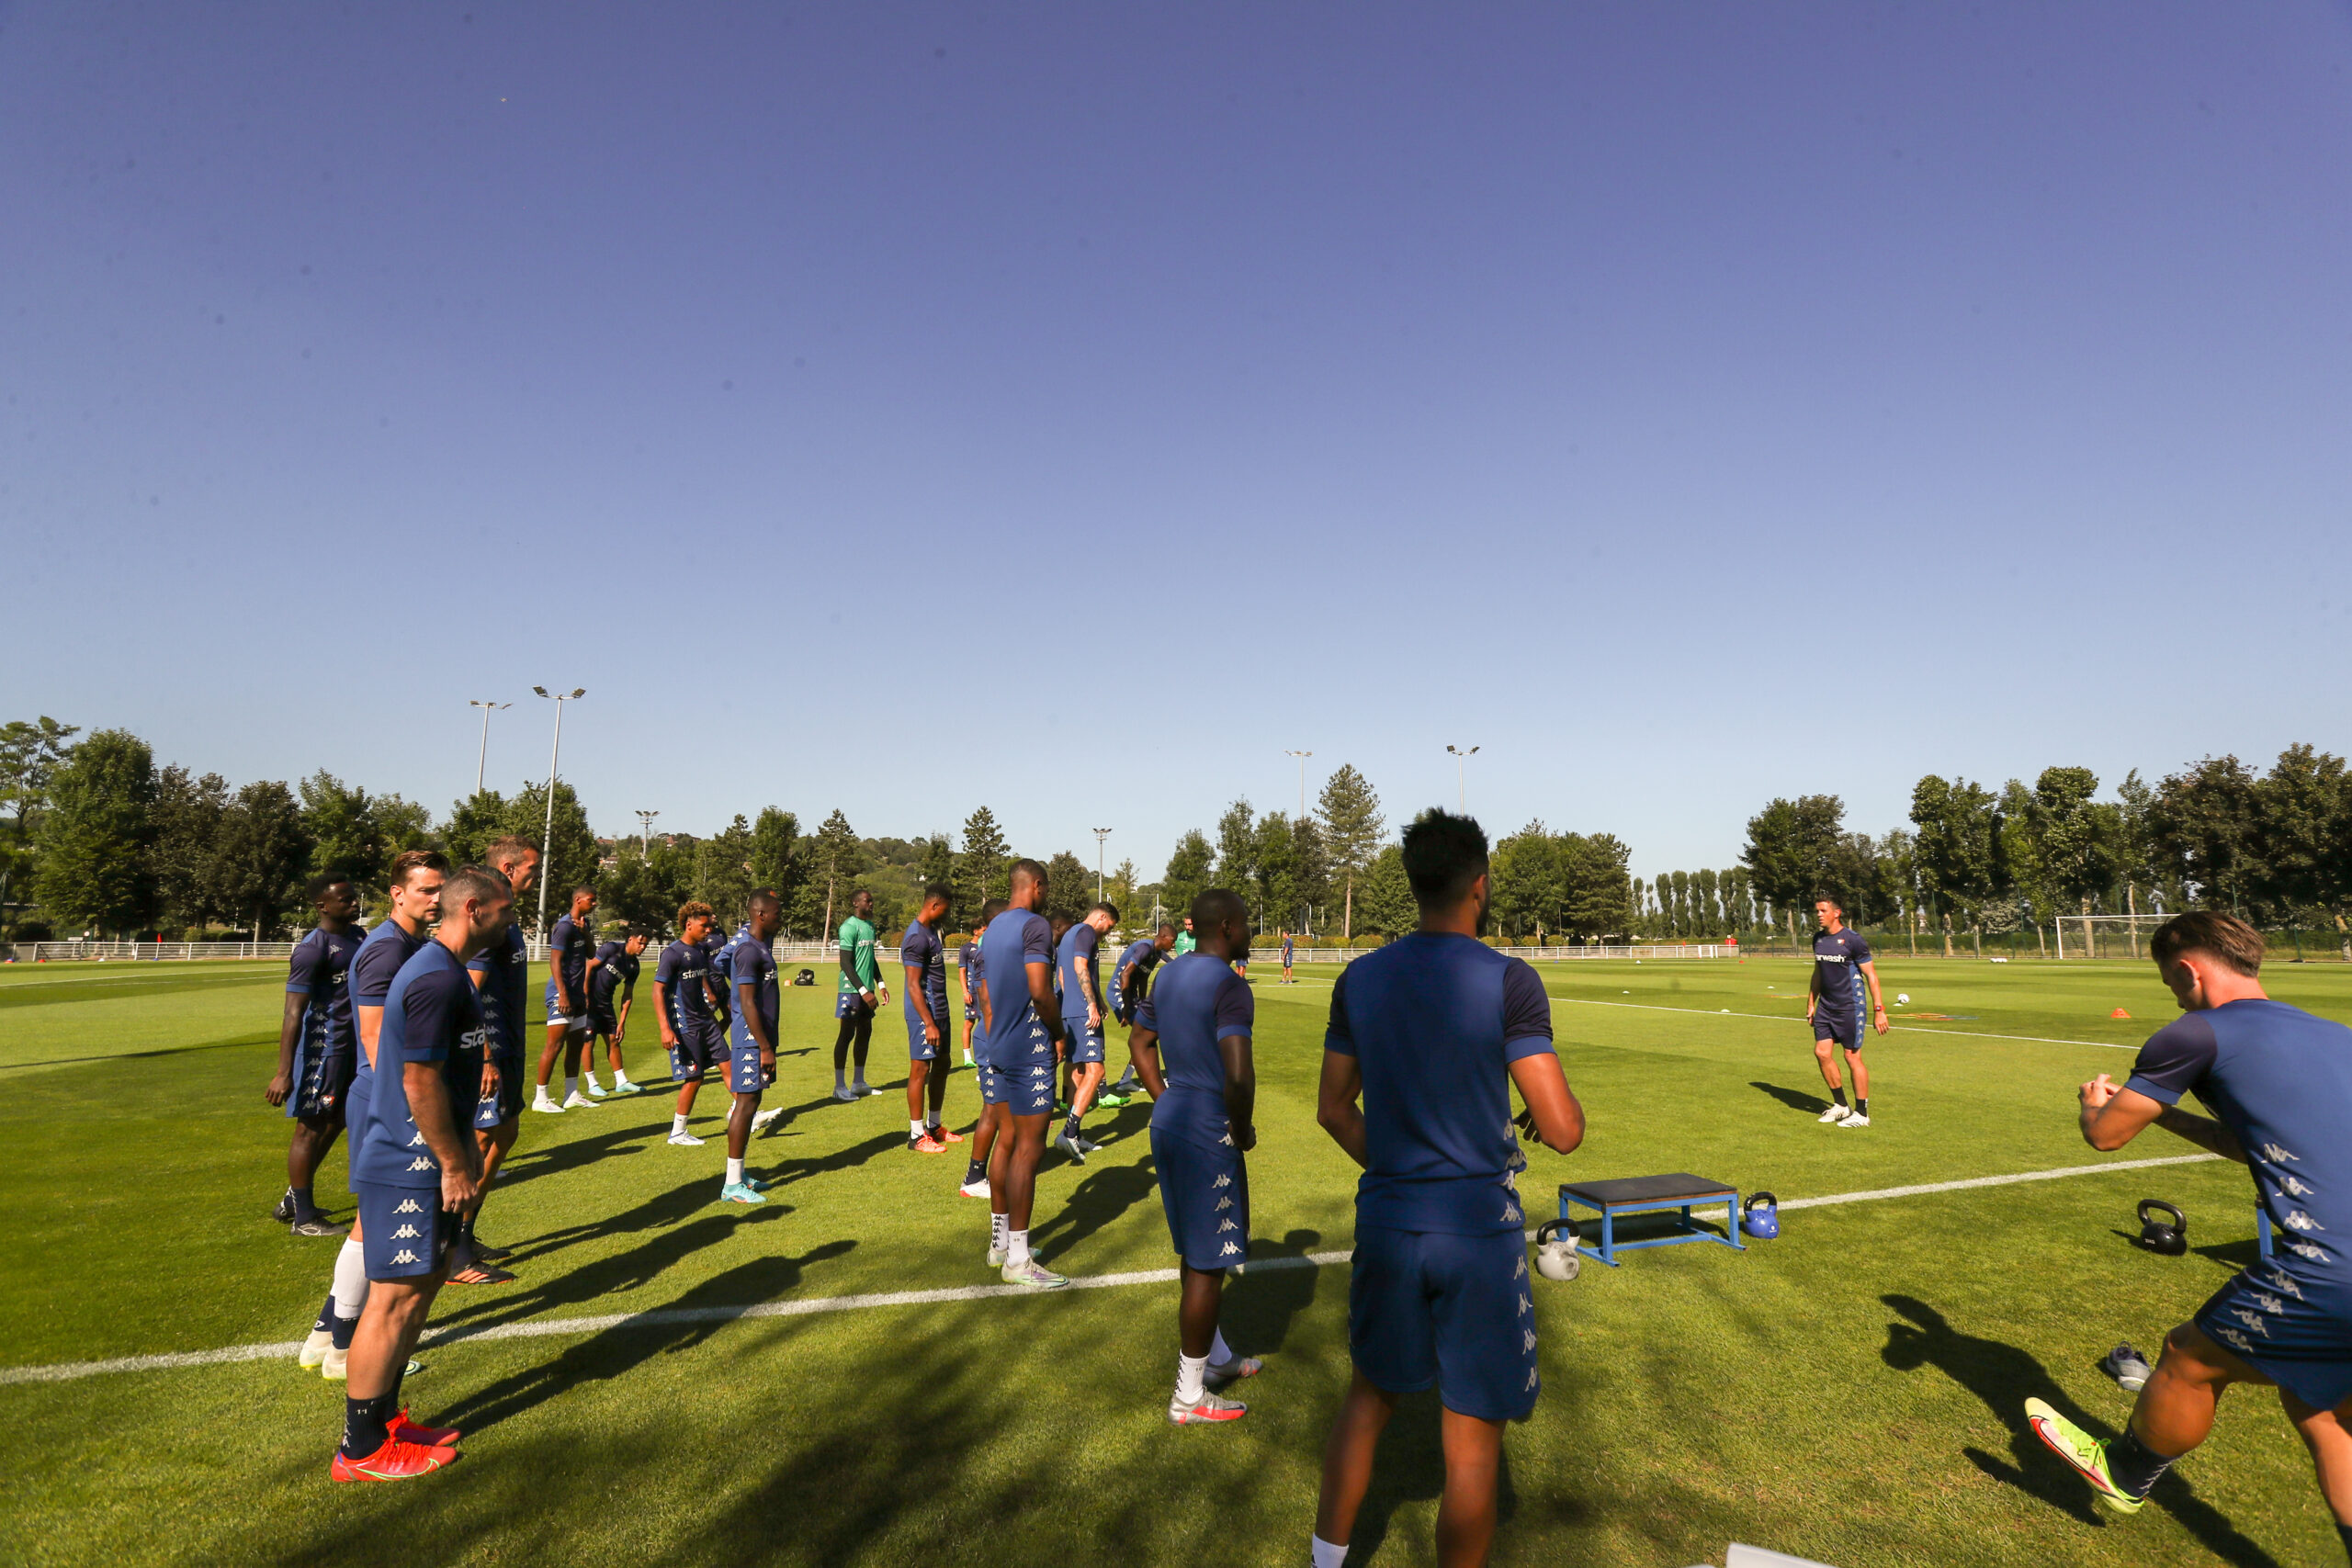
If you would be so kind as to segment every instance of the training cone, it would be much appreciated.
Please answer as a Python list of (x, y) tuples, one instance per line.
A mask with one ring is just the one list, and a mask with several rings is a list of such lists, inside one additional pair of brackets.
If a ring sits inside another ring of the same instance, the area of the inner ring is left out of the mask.
[(2109, 1015), (2113, 1019), (2130, 1019), (2132, 1015), (2124, 1008), (2119, 1007)]

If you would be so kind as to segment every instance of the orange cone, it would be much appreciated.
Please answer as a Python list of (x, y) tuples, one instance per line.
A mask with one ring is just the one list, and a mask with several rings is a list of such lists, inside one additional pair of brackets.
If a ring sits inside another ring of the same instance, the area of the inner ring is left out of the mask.
[(2128, 1020), (2132, 1016), (2125, 1009), (2118, 1007), (2109, 1014), (2110, 1018)]

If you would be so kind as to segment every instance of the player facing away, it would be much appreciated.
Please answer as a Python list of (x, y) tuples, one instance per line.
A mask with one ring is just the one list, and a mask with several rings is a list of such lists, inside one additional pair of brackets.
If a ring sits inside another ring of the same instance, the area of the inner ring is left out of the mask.
[[(1871, 950), (1861, 934), (1844, 926), (1840, 903), (1826, 896), (1815, 902), (1820, 927), (1814, 939), (1815, 962), (1808, 994), (1807, 1017), (1813, 1027), (1816, 1059), (1833, 1100), (1818, 1121), (1851, 1128), (1869, 1127), (1869, 1074), (1863, 1059), (1863, 992), (1866, 984), (1877, 1033), (1887, 1033), (1889, 1024)], [(1832, 1042), (1842, 1048), (1852, 1075), (1855, 1100), (1849, 1110), (1832, 1051)]]
[(295, 1122), (287, 1156), (288, 1189), (271, 1215), (302, 1237), (345, 1235), (315, 1206), (315, 1173), (344, 1128), (344, 1100), (356, 1072), (356, 1041), (351, 1011), (347, 972), (366, 934), (357, 925), (359, 896), (348, 879), (326, 874), (313, 879), (310, 890), (319, 920), (290, 953), (277, 1073), (265, 1089), (266, 1101)]
[[(526, 942), (518, 925), (510, 918), (504, 934), (467, 964), (484, 1010), (490, 1066), (495, 1071), (495, 1087), (485, 1079), (472, 1124), (481, 1156), (481, 1192), (463, 1220), (456, 1244), (471, 1261), (453, 1260), (450, 1282), (472, 1285), (511, 1282), (515, 1276), (496, 1266), (512, 1256), (512, 1249), (491, 1245), (477, 1234), (477, 1219), (499, 1168), (518, 1137), (526, 1072), (526, 1013), (529, 961)], [(518, 902), (535, 885), (540, 852), (526, 840), (512, 835), (492, 843), (484, 852), (484, 863), (505, 877)]]
[(624, 938), (600, 942), (588, 984), (590, 1036), (585, 1061), (593, 1093), (596, 1039), (605, 1040), (608, 1065), (614, 1076), (613, 1097), (640, 1094), (643, 1087), (628, 1078), (623, 1055), (623, 1040), (647, 938), (643, 932), (628, 932)]
[(1279, 931), (1280, 946), (1280, 964), (1282, 971), (1281, 985), (1295, 984), (1292, 972), (1295, 951), (1295, 943), (1291, 933), (1285, 929)]
[(774, 890), (763, 888), (751, 895), (745, 932), (732, 944), (729, 964), (731, 1027), (729, 1086), (733, 1095), (729, 1120), (727, 1170), (719, 1201), (749, 1205), (764, 1203), (765, 1181), (745, 1177), (744, 1162), (763, 1092), (775, 1079), (777, 1028), (780, 1010), (777, 973), (770, 944), (781, 923), (781, 902)]
[(939, 931), (952, 901), (952, 892), (942, 883), (926, 886), (922, 906), (901, 937), (901, 959), (905, 968), (904, 1010), (910, 1043), (910, 1071), (907, 1096), (910, 1130), (908, 1148), (912, 1152), (939, 1153), (964, 1139), (943, 1126), (944, 1100), (950, 1070), (952, 1018), (948, 1009), (945, 973), (945, 948)]
[(1054, 987), (1054, 949), (1049, 922), (1037, 911), (1049, 891), (1046, 869), (1035, 860), (1023, 859), (1012, 867), (1008, 908), (990, 921), (984, 938), (989, 1025), (978, 1064), (984, 1106), (997, 1113), (987, 1166), (992, 1233), (988, 1258), (1006, 1283), (1035, 1289), (1061, 1288), (1069, 1280), (1035, 1261), (1028, 1242), (1037, 1168), (1042, 1160), (1054, 1099), (1055, 1045), (1066, 1033)]
[[(1162, 922), (1154, 936), (1135, 941), (1120, 954), (1105, 987), (1112, 1018), (1124, 1028), (1133, 1026), (1137, 1008), (1148, 993), (1151, 974), (1174, 945), (1175, 930), (1172, 924)], [(1120, 1108), (1130, 1102), (1138, 1089), (1135, 1062), (1131, 1056), (1117, 1082), (1101, 1095), (1098, 1102), (1108, 1108)]]
[(655, 988), (658, 1021), (678, 1089), (668, 1143), (679, 1146), (701, 1146), (705, 1141), (688, 1132), (688, 1119), (707, 1069), (727, 1060), (724, 1046), (726, 1025), (720, 1021), (724, 999), (714, 988), (707, 941), (715, 915), (709, 905), (693, 900), (677, 911), (681, 936), (666, 945), (656, 962)]
[[(833, 1052), (836, 1100), (854, 1100), (880, 1091), (869, 1088), (865, 1077), (876, 1006), (888, 1002), (888, 987), (880, 979), (877, 953), (877, 934), (872, 920), (874, 901), (870, 892), (860, 888), (852, 898), (852, 912), (840, 927), (836, 1015), (840, 1022)], [(843, 1082), (853, 1048), (854, 1055), (854, 1085)]]
[[(593, 1107), (594, 1100), (580, 1093), (581, 1055), (589, 1038), (588, 986), (591, 970), (595, 966), (594, 943), (589, 921), (598, 900), (594, 887), (582, 884), (572, 890), (570, 911), (558, 919), (548, 935), (549, 972), (546, 986), (547, 1035), (537, 1073), (534, 1111), (552, 1112)], [(560, 1051), (563, 1060), (565, 1094), (560, 1103), (549, 1097), (548, 1084)], [(587, 1063), (591, 1092), (601, 1099), (605, 1091), (594, 1082), (594, 1058)]]
[(1117, 922), (1116, 906), (1100, 901), (1057, 939), (1057, 954), (1062, 1013), (1069, 1036), (1068, 1056), (1071, 1078), (1068, 1114), (1055, 1146), (1078, 1164), (1100, 1146), (1081, 1137), (1081, 1122), (1104, 1077), (1105, 1026), (1110, 1012), (1101, 993), (1098, 957), (1102, 937)]
[(989, 917), (984, 913), (959, 951), (958, 957), (959, 982), (962, 991), (962, 1055), (964, 1066), (975, 1066), (973, 1046), (975, 1032), (982, 1022), (979, 945)]
[[(419, 850), (401, 852), (390, 863), (389, 885), (390, 914), (369, 932), (349, 966), (347, 982), (358, 1049), (354, 1077), (345, 1099), (347, 1156), (355, 1172), (359, 1133), (366, 1123), (375, 1078), (375, 1060), (385, 1000), (402, 964), (425, 942), (430, 928), (439, 919), (440, 898), (449, 863), (439, 852)], [(365, 1215), (356, 1213), (351, 1232), (339, 1250), (326, 1303), (299, 1360), (303, 1367), (317, 1366), (329, 1381), (344, 1378), (352, 1333), (369, 1294), (363, 1244)]]
[(479, 1155), (467, 1110), (477, 1091), (478, 1070), (462, 1060), (486, 1047), (484, 1012), (465, 964), (503, 935), (514, 897), (503, 875), (477, 865), (455, 873), (444, 886), (437, 931), (402, 966), (385, 999), (379, 1035), (377, 1081), (354, 1159), (354, 1182), (367, 1232), (366, 1269), (371, 1291), (349, 1352), (345, 1431), (330, 1469), (334, 1481), (396, 1481), (429, 1472), (454, 1460), (458, 1431), (414, 1425), (398, 1399), (403, 1371), (446, 1272), (455, 1231), (479, 1188)]
[[(967, 1005), (967, 1020), (978, 1019), (976, 1067), (986, 1062), (989, 997), (985, 982), (985, 937), (988, 927), (1011, 906), (1004, 898), (985, 899), (979, 917), (979, 930), (967, 948), (967, 976), (974, 996)], [(1003, 1106), (986, 1100), (987, 1076), (980, 1074), (984, 1100), (972, 1138), (972, 1145), (965, 1177), (958, 1190), (962, 1196), (989, 1199), (993, 1193), (988, 1173), (997, 1135), (1003, 1124)]]
[(1154, 1102), (1150, 1136), (1165, 1216), (1180, 1263), (1180, 1364), (1167, 1415), (1174, 1424), (1232, 1421), (1246, 1414), (1246, 1405), (1209, 1391), (1209, 1381), (1224, 1383), (1261, 1371), (1258, 1359), (1236, 1357), (1221, 1336), (1219, 1314), (1226, 1270), (1246, 1260), (1249, 1240), (1249, 1196), (1246, 1155), (1254, 1145), (1254, 998), (1231, 964), (1250, 949), (1249, 913), (1238, 895), (1213, 888), (1197, 897), (1192, 908), (1200, 947), (1173, 963), (1134, 1015), (1130, 1054)]
[[(2202, 910), (2167, 919), (2152, 936), (2151, 954), (2184, 1015), (2146, 1041), (2124, 1086), (2101, 1074), (2079, 1090), (2081, 1132), (2095, 1149), (2115, 1151), (2152, 1124), (2250, 1168), (2257, 1201), (2280, 1242), (2273, 1255), (2232, 1279), (2170, 1335), (2121, 1437), (2102, 1444), (2039, 1398), (2025, 1405), (2031, 1427), (2117, 1512), (2135, 1513), (2165, 1470), (2209, 1437), (2221, 1396), (2232, 1384), (2277, 1387), (2287, 1416), (2312, 1452), (2323, 1494), (2348, 1551), (2352, 1545), (2352, 1156), (2343, 1134), (2352, 1123), (2352, 1030), (2268, 998), (2257, 977), (2265, 944), (2260, 933), (2229, 916)], [(2194, 1094), (2219, 1120), (2181, 1110), (2182, 1095)]]
[(1477, 941), (1489, 904), (1487, 840), (1475, 820), (1432, 808), (1402, 834), (1402, 862), (1419, 912), (1419, 930), (1347, 966), (1334, 988), (1319, 1091), (1318, 1122), (1364, 1170), (1357, 1193), (1349, 1335), (1354, 1377), (1328, 1440), (1311, 1558), (1317, 1568), (1340, 1568), (1371, 1477), (1377, 1443), (1401, 1393), (1438, 1387), (1445, 1479), (1437, 1528), (1438, 1562), (1449, 1568), (1485, 1563), (1495, 1526), (1498, 1470), (1505, 1423), (1530, 1416), (1539, 1394), (1535, 1325), (1516, 1173), (1526, 1165), (1514, 1133), (1509, 1092), (1515, 1084), (1527, 1108), (1515, 1122), (1563, 1155), (1582, 1141), (1584, 1119), (1554, 1053), (1548, 999), (1532, 967)]

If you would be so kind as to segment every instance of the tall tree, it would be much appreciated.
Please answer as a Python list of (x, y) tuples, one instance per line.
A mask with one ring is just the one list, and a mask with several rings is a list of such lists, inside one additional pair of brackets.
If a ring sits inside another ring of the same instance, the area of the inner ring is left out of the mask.
[(675, 911), (688, 898), (694, 864), (689, 855), (659, 840), (646, 843), (626, 838), (617, 848), (616, 864), (599, 878), (599, 908), (602, 915), (652, 936), (676, 935)]
[(1694, 934), (1703, 941), (1724, 931), (1725, 925), (1719, 899), (1719, 878), (1715, 870), (1703, 868), (1691, 874), (1691, 891), (1694, 911)]
[[(542, 856), (537, 878), (545, 889), (547, 908), (560, 912), (568, 908), (570, 889), (583, 884), (595, 884), (603, 853), (571, 784), (560, 779), (555, 785), (552, 834), (547, 831), (548, 795), (544, 784), (527, 784), (508, 804), (507, 818), (498, 836), (511, 833), (541, 847)], [(531, 908), (519, 916), (537, 921), (539, 894), (536, 890), (530, 897)]]
[(1998, 826), (1995, 797), (1982, 786), (1966, 780), (1948, 781), (1934, 774), (1923, 776), (1915, 786), (1910, 818), (1916, 829), (1917, 856), (1925, 889), (1942, 906), (1946, 956), (1951, 956), (1951, 917), (1956, 912), (1970, 920), (1972, 931), (1980, 930), (1975, 916), (1996, 889), (1995, 845)]
[(1329, 878), (1336, 884), (1342, 902), (1343, 941), (1351, 940), (1355, 886), (1381, 846), (1385, 826), (1377, 795), (1352, 764), (1342, 764), (1329, 776), (1317, 799), (1317, 811)]
[(2341, 872), (2347, 854), (2346, 829), (2352, 827), (2352, 793), (2343, 759), (2301, 743), (2288, 747), (2255, 790), (2256, 829), (2264, 845), (2261, 875), (2255, 890), (2271, 916), (2300, 929), (2315, 919), (2341, 917), (2352, 890), (2346, 887)]
[(1255, 835), (1254, 885), (1249, 892), (1265, 928), (1294, 927), (1297, 924), (1298, 892), (1297, 862), (1294, 828), (1287, 812), (1269, 812), (1259, 823)]
[[(481, 863), (488, 846), (510, 832), (510, 822), (514, 814), (513, 807), (497, 790), (484, 789), (451, 805), (449, 815), (441, 826), (440, 836), (452, 863), (459, 866)], [(541, 839), (537, 823), (524, 835), (536, 846)], [(379, 878), (371, 877), (363, 890), (384, 891)], [(516, 911), (517, 919), (527, 920), (533, 912), (527, 908)]]
[[(348, 785), (322, 768), (298, 785), (304, 830), (313, 844), (311, 871), (348, 878), (361, 890), (382, 887), (390, 859), (406, 849), (420, 847), (431, 839), (424, 809), (396, 795), (372, 796), (362, 787)], [(478, 863), (474, 858), (459, 863)]]
[(1043, 912), (1050, 919), (1058, 915), (1075, 922), (1082, 919), (1094, 901), (1095, 870), (1069, 851), (1056, 852), (1046, 863), (1049, 893)]
[(751, 886), (775, 890), (786, 909), (794, 908), (799, 878), (805, 874), (805, 857), (797, 815), (769, 805), (761, 810), (752, 826), (749, 856)]
[(1539, 939), (1560, 929), (1559, 910), (1563, 900), (1562, 870), (1558, 841), (1539, 818), (1495, 843), (1490, 857), (1490, 908), (1498, 930), (1512, 942), (1531, 935)]
[(1193, 899), (1211, 886), (1215, 850), (1204, 834), (1198, 829), (1190, 829), (1179, 840), (1166, 864), (1161, 882), (1161, 898), (1171, 917), (1179, 925), (1189, 913)]
[(1254, 810), (1246, 797), (1236, 799), (1219, 819), (1217, 826), (1217, 861), (1215, 873), (1215, 885), (1237, 893), (1246, 900), (1255, 903), (1259, 848)]
[(710, 904), (728, 931), (747, 916), (749, 897), (755, 886), (752, 877), (753, 838), (749, 823), (739, 812), (725, 830), (696, 844), (693, 885), (693, 897)]
[(1393, 843), (1383, 847), (1364, 871), (1361, 912), (1368, 929), (1393, 939), (1417, 929), (1419, 913), (1402, 863), (1400, 847)]
[[(922, 841), (922, 854), (918, 872), (918, 881), (922, 884), (939, 883), (949, 886), (952, 895), (955, 886), (955, 858), (948, 835), (944, 833), (933, 833)], [(960, 911), (952, 901), (946, 919), (946, 930), (958, 929)]]
[(2120, 820), (2117, 809), (2093, 801), (2099, 781), (2089, 769), (2077, 767), (2050, 767), (2038, 775), (2029, 807), (2036, 872), (2051, 897), (2068, 906), (2084, 905), (2114, 886), (2120, 863)]
[(2256, 776), (2233, 755), (2204, 759), (2181, 774), (2166, 776), (2157, 787), (2146, 815), (2149, 831), (2165, 870), (2199, 904), (2213, 908), (2238, 910), (2263, 883), (2265, 869), (2257, 829), (2257, 795)]
[(843, 903), (856, 876), (865, 868), (867, 859), (865, 848), (843, 813), (837, 807), (820, 828), (812, 847), (811, 864), (813, 876), (821, 880), (825, 892), (825, 911), (820, 931), (828, 938), (837, 930), (834, 915), (837, 901)]
[(1562, 883), (1562, 902), (1558, 916), (1561, 931), (1584, 940), (1632, 932), (1634, 916), (1631, 895), (1633, 885), (1627, 874), (1630, 849), (1611, 834), (1562, 834), (1557, 840)]
[(295, 795), (282, 782), (250, 783), (239, 790), (220, 818), (213, 867), (215, 897), (220, 908), (250, 916), (256, 942), (284, 923), (288, 912), (298, 906), (314, 848)]
[(44, 911), (58, 929), (136, 932), (149, 922), (153, 909), (153, 886), (148, 860), (156, 781), (151, 748), (126, 730), (98, 730), (73, 748), (49, 781), (50, 807), (41, 815), (37, 840), (40, 856), (35, 890)]
[(956, 885), (960, 905), (974, 919), (986, 900), (1009, 894), (1009, 852), (998, 823), (989, 808), (983, 805), (973, 811), (961, 829), (962, 849), (957, 858)]
[(224, 778), (214, 773), (193, 778), (185, 769), (174, 764), (160, 772), (151, 818), (153, 829), (151, 866), (155, 878), (158, 912), (164, 926), (183, 932), (208, 925), (232, 911), (220, 908), (214, 865), (230, 795)]
[(1836, 795), (1805, 795), (1792, 801), (1777, 797), (1747, 823), (1747, 841), (1741, 857), (1754, 887), (1783, 915), (1792, 946), (1797, 942), (1795, 910), (1826, 888), (1831, 877), (1831, 858), (1842, 829), (1843, 802)]

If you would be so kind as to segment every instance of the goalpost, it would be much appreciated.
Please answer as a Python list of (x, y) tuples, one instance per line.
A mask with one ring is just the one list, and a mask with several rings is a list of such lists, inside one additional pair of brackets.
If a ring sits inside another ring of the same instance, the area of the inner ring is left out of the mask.
[(2160, 912), (2116, 915), (2062, 915), (2052, 918), (2059, 958), (2125, 958), (2136, 960), (2146, 956), (2147, 938), (2170, 916)]

